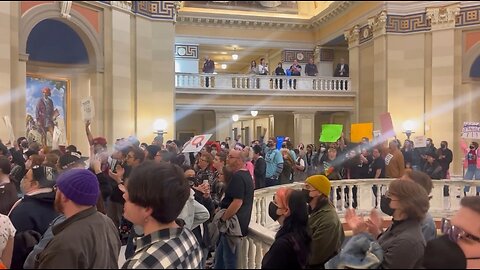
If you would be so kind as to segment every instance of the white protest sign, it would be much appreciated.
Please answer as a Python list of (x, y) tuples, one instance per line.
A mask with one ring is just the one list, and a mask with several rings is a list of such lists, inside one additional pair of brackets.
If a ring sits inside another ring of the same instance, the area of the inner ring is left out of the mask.
[(464, 122), (461, 138), (470, 139), (480, 139), (480, 123), (478, 122)]
[(86, 98), (81, 101), (81, 105), (82, 117), (83, 121), (90, 121), (94, 118), (95, 114), (95, 110), (93, 101), (92, 97), (87, 97), (89, 98)]
[(198, 135), (192, 138), (187, 144), (184, 148), (182, 152), (184, 153), (193, 152), (199, 152), (205, 145), (208, 141), (212, 135), (213, 134), (204, 134), (202, 135)]
[(13, 128), (11, 124), (11, 121), (9, 116), (4, 116), (3, 119), (6, 126), (6, 128), (9, 133), (9, 139), (12, 144), (13, 145), (16, 139), (15, 138)]
[(376, 138), (381, 136), (382, 135), (380, 130), (374, 130), (373, 133), (373, 137)]
[(414, 147), (424, 147), (428, 146), (426, 144), (426, 137), (424, 136), (415, 136), (413, 142), (414, 140)]

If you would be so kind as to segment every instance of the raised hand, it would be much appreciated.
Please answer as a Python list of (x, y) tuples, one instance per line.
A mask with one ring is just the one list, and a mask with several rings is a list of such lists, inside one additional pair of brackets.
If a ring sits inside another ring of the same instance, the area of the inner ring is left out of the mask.
[(358, 234), (362, 232), (366, 232), (367, 230), (367, 226), (362, 216), (357, 216), (354, 209), (352, 208), (348, 208), (350, 209), (346, 209), (345, 219), (347, 223), (351, 229), (354, 235)]
[(383, 225), (383, 218), (382, 218), (380, 213), (376, 209), (372, 209), (370, 213), (369, 219), (366, 222), (367, 227), (369, 232), (375, 237), (377, 237), (381, 234)]

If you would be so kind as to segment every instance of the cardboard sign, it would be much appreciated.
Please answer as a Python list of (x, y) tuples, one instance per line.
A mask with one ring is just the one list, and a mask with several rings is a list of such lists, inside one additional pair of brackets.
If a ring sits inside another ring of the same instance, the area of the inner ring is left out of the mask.
[(322, 126), (322, 130), (321, 135), (319, 141), (322, 142), (336, 142), (341, 136), (343, 128), (343, 125), (335, 124), (325, 124), (323, 125)]
[(461, 138), (470, 139), (480, 139), (480, 123), (478, 122), (464, 122), (464, 125), (463, 125)]
[(95, 110), (93, 101), (92, 97), (87, 97), (89, 98), (86, 98), (81, 101), (81, 105), (82, 117), (83, 121), (90, 121), (94, 118), (95, 114)]
[(374, 131), (373, 132), (373, 136), (375, 139), (381, 137), (382, 134), (380, 130), (376, 130)]
[(394, 130), (392, 119), (390, 113), (385, 113), (380, 115), (381, 129), (382, 135), (386, 138), (395, 137), (396, 135), (395, 131)]
[(182, 152), (184, 153), (195, 152), (199, 152), (206, 144), (212, 135), (213, 134), (205, 134), (201, 135), (198, 135), (192, 138), (187, 144), (184, 148)]
[(424, 136), (415, 136), (413, 142), (414, 140), (414, 147), (426, 147), (426, 137)]
[(14, 144), (16, 139), (15, 138), (13, 129), (10, 118), (9, 116), (4, 116), (3, 119), (6, 126), (6, 128), (9, 134), (9, 138), (10, 142), (12, 145)]
[(357, 143), (361, 142), (363, 137), (365, 137), (369, 139), (369, 141), (372, 141), (373, 137), (373, 123), (359, 123), (357, 124), (351, 124), (351, 142), (356, 143)]

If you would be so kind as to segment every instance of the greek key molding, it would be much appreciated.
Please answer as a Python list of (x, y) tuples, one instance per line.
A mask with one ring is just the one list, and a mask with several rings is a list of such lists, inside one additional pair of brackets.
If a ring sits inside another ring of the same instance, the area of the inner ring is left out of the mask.
[(198, 55), (199, 47), (198, 45), (182, 44), (175, 44), (175, 58), (180, 59), (198, 59)]

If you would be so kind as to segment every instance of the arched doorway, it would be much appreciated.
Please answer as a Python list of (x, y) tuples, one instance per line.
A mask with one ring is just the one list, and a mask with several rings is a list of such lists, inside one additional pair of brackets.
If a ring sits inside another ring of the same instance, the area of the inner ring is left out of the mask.
[[(76, 144), (82, 152), (88, 153), (88, 146), (86, 142), (84, 132), (73, 132), (84, 130), (84, 123), (81, 118), (81, 101), (90, 96), (97, 105), (98, 111), (96, 119), (92, 124), (96, 130), (103, 131), (103, 57), (102, 40), (98, 29), (93, 26), (90, 21), (79, 12), (72, 9), (68, 20), (60, 16), (58, 3), (49, 3), (35, 6), (23, 13), (20, 23), (19, 53), (28, 56), (25, 67), (26, 93), (25, 98), (22, 102), (25, 108), (23, 113), (22, 120), (27, 114), (27, 124), (25, 130), (31, 137), (40, 134), (43, 143), (52, 146), (54, 134), (60, 137), (58, 141), (60, 145)], [(42, 115), (42, 110), (49, 116)], [(61, 123), (65, 123), (62, 130)]]

